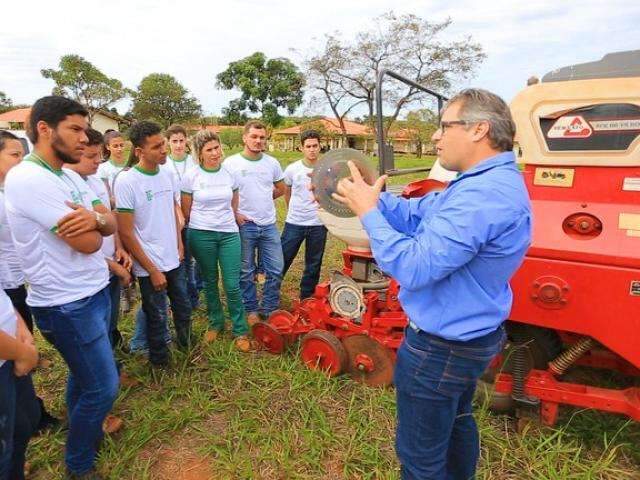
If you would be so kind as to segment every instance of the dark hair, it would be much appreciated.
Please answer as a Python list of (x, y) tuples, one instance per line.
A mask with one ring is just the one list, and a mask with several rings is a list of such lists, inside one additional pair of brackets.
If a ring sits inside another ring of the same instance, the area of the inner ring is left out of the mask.
[(261, 122), (257, 120), (249, 120), (245, 125), (243, 129), (243, 134), (247, 134), (251, 128), (257, 129), (266, 130), (266, 126)]
[(108, 129), (105, 133), (103, 137), (103, 158), (106, 159), (110, 158), (110, 152), (107, 148), (112, 139), (117, 138), (123, 138), (123, 135), (119, 132), (112, 129)]
[(73, 100), (60, 96), (46, 96), (37, 100), (31, 109), (28, 122), (27, 134), (32, 143), (36, 144), (38, 140), (37, 123), (43, 121), (54, 129), (68, 116), (72, 115), (76, 115), (88, 116), (88, 111), (81, 104)]
[(98, 131), (92, 128), (88, 128), (86, 132), (87, 138), (88, 136), (88, 141), (87, 146), (103, 145), (103, 135)]
[(5, 130), (0, 130), (0, 151), (2, 151), (6, 146), (7, 139), (8, 140), (21, 140), (17, 136), (10, 132)]
[(181, 134), (185, 136), (186, 139), (187, 135), (187, 132), (185, 128), (181, 125), (177, 124), (172, 124), (174, 125), (169, 126), (165, 133), (165, 137), (168, 139), (173, 135), (177, 134)]
[(128, 166), (134, 165), (138, 160), (135, 154), (135, 148), (144, 146), (147, 138), (162, 133), (161, 127), (156, 123), (149, 121), (140, 121), (133, 124), (129, 130), (129, 138), (132, 143), (132, 147), (130, 152), (130, 156), (128, 162)]
[(305, 141), (309, 139), (317, 139), (319, 143), (321, 138), (320, 133), (316, 130), (310, 129), (302, 132), (300, 136), (301, 144), (303, 147), (305, 142)]

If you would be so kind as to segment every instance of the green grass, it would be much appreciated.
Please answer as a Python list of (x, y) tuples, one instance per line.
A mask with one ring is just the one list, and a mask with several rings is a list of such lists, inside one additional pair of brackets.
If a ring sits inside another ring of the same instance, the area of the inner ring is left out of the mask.
[[(188, 478), (345, 479), (395, 479), (400, 475), (394, 452), (395, 402), (393, 390), (368, 388), (343, 377), (328, 379), (321, 374), (307, 370), (298, 360), (296, 346), (286, 355), (274, 356), (265, 353), (245, 354), (236, 353), (228, 336), (211, 345), (197, 347), (188, 357), (176, 351), (174, 366), (169, 372), (153, 376), (142, 357), (124, 357), (125, 370), (142, 381), (141, 386), (122, 390), (113, 412), (125, 420), (125, 428), (113, 437), (106, 439), (98, 464), (101, 472), (109, 479), (181, 479), (178, 470), (202, 473)], [(476, 415), (482, 439), (482, 452), (478, 479), (640, 479), (640, 425), (621, 417), (597, 412), (565, 409), (556, 429), (529, 426), (522, 435), (515, 432), (513, 419), (488, 413), (485, 403), (479, 402)], [(32, 441), (29, 456), (34, 479), (58, 479), (63, 475), (64, 433), (47, 433)], [(66, 368), (56, 353), (38, 337), (38, 344), (44, 356), (54, 361), (53, 368), (35, 373), (37, 390), (45, 399), (47, 405), (58, 417), (64, 414), (63, 392)], [(282, 304), (286, 309), (296, 295), (302, 266), (299, 255), (284, 283)], [(342, 242), (330, 237), (323, 267), (323, 278), (340, 265)], [(206, 325), (203, 311), (196, 311), (193, 329), (198, 337), (204, 333)], [(431, 162), (431, 158), (422, 159), (400, 158), (398, 167), (412, 167)], [(126, 339), (130, 338), (133, 330), (133, 317), (127, 314), (120, 324)], [(285, 166), (300, 155), (275, 153)], [(281, 223), (285, 213), (282, 200), (278, 200), (278, 216)], [(403, 177), (395, 177), (394, 183), (407, 182)]]

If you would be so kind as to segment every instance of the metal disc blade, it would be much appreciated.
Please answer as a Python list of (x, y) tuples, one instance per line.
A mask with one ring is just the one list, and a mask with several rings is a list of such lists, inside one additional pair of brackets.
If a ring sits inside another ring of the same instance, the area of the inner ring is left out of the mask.
[(369, 158), (360, 151), (348, 148), (330, 150), (328, 153), (321, 157), (314, 168), (311, 179), (315, 194), (320, 206), (328, 212), (336, 216), (346, 218), (355, 216), (351, 209), (333, 198), (331, 194), (336, 193), (337, 184), (340, 180), (351, 176), (347, 162), (352, 161), (366, 182), (371, 185), (377, 180), (377, 174), (375, 168)]

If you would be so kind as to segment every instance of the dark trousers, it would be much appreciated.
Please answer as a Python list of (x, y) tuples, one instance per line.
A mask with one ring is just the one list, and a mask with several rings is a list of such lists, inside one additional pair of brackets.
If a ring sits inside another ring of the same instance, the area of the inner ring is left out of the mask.
[(192, 254), (190, 246), (187, 237), (187, 230), (189, 229), (185, 227), (181, 232), (184, 252), (184, 256), (183, 263), (185, 267), (185, 272), (187, 283), (187, 290), (191, 304), (192, 309), (196, 309), (199, 305), (199, 293), (204, 287), (204, 282), (203, 282), (200, 270)]
[(162, 310), (166, 306), (165, 295), (169, 297), (176, 334), (176, 339), (180, 348), (187, 348), (191, 343), (191, 304), (187, 290), (187, 283), (184, 264), (182, 262), (179, 267), (164, 273), (167, 283), (167, 290), (156, 291), (153, 286), (148, 276), (138, 278), (142, 301), (142, 308), (145, 314), (147, 322), (147, 336), (149, 348), (149, 359), (152, 364), (163, 365), (167, 363), (169, 353), (165, 338), (166, 327)]
[(472, 401), (477, 381), (495, 355), (501, 351), (506, 337), (502, 327), (488, 335), (465, 342), (447, 340), (407, 326), (404, 340), (398, 351), (394, 380), (396, 388), (398, 423), (396, 438), (396, 449), (401, 465), (401, 475), (404, 480), (468, 480), (474, 478), (480, 448), (478, 431), (472, 412)]
[(40, 418), (40, 406), (36, 397), (31, 376), (16, 377), (13, 372), (13, 361), (6, 361), (0, 368), (0, 480), (24, 480), (24, 471), (25, 457), (29, 439), (35, 434)]
[(114, 350), (121, 345), (123, 341), (122, 336), (118, 329), (118, 325), (120, 314), (120, 300), (122, 288), (120, 284), (120, 279), (115, 275), (111, 275), (109, 282), (109, 294), (111, 302), (111, 306), (108, 331), (111, 344)]
[(12, 289), (5, 289), (4, 291), (9, 297), (14, 307), (23, 318), (30, 332), (33, 333), (33, 320), (30, 308), (26, 303), (27, 293), (25, 285), (20, 285), (19, 287)]
[(320, 273), (327, 235), (327, 230), (323, 225), (317, 226), (303, 226), (285, 223), (281, 238), (284, 261), (283, 277), (285, 276), (297, 254), (304, 240), (305, 244), (305, 268), (300, 283), (300, 298), (304, 299), (312, 296), (319, 280)]

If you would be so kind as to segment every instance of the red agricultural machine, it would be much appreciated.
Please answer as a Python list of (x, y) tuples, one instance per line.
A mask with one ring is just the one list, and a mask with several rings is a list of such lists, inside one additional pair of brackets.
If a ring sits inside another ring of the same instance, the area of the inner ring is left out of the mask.
[[(497, 410), (514, 411), (519, 415), (539, 415), (543, 424), (555, 424), (560, 404), (624, 414), (640, 422), (640, 50), (606, 55), (601, 61), (558, 69), (518, 94), (510, 106), (518, 129), (516, 151), (531, 198), (534, 217), (533, 243), (523, 263), (513, 279), (514, 305), (507, 324), (508, 344), (483, 377), (482, 385), (492, 394), (492, 406)], [(322, 201), (321, 217), (331, 232), (346, 241), (343, 270), (318, 286), (313, 297), (295, 304), (292, 312), (277, 311), (265, 322), (254, 325), (254, 335), (271, 353), (280, 353), (301, 336), (301, 357), (308, 366), (336, 375), (346, 370), (353, 378), (371, 385), (387, 385), (392, 381), (393, 363), (407, 319), (397, 300), (399, 285), (376, 267), (356, 218), (330, 214), (331, 206)], [(406, 186), (403, 196), (419, 196), (445, 187), (447, 178), (435, 165), (428, 179)], [(377, 119), (382, 120), (381, 84), (385, 74), (436, 96), (440, 108), (445, 98), (387, 70), (377, 80)], [(393, 169), (393, 158), (378, 127), (381, 172), (393, 174), (404, 173)]]

